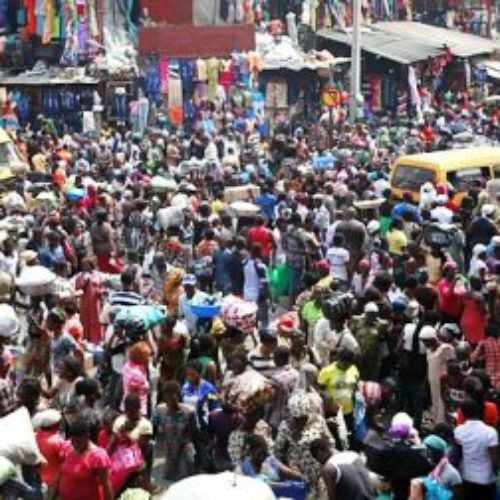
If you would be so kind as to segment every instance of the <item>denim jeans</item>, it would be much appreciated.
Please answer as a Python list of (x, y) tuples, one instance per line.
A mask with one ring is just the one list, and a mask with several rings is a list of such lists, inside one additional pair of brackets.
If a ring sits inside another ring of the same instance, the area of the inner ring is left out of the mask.
[(122, 122), (126, 121), (127, 111), (127, 96), (124, 94), (114, 94), (114, 105), (116, 116), (118, 121)]

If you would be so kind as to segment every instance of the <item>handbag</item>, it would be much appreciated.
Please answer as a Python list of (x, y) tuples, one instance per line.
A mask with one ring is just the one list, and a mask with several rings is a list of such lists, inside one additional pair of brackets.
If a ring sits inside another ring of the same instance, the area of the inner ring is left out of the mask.
[(110, 458), (111, 463), (110, 472), (110, 478), (113, 489), (113, 491), (118, 492), (123, 488), (131, 476), (141, 470), (144, 464), (144, 459), (140, 447), (136, 442), (131, 444), (123, 444), (119, 445)]

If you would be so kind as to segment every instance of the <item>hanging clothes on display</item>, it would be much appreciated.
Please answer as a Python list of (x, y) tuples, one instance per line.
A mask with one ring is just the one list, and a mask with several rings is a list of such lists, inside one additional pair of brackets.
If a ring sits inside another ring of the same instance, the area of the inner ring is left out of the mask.
[(113, 111), (117, 121), (122, 124), (126, 123), (127, 113), (127, 98), (126, 91), (125, 87), (117, 87), (114, 92), (113, 105)]
[(137, 122), (138, 132), (142, 134), (145, 130), (148, 124), (148, 120), (150, 108), (150, 103), (148, 98), (141, 94), (137, 102)]
[(266, 108), (274, 109), (277, 108), (286, 108), (288, 105), (288, 87), (286, 81), (283, 79), (276, 79), (268, 82), (266, 88)]
[(161, 57), (159, 61), (159, 69), (160, 87), (160, 91), (162, 95), (168, 94), (169, 69), (169, 60), (165, 57)]
[(221, 69), (221, 63), (217, 58), (212, 58), (207, 61), (207, 77), (208, 83), (207, 96), (210, 101), (212, 101), (215, 99), (216, 95), (219, 73)]

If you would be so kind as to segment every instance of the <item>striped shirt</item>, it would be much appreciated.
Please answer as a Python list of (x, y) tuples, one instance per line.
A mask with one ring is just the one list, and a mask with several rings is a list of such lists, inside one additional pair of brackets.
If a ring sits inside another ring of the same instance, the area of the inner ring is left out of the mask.
[(145, 300), (143, 296), (133, 291), (118, 291), (113, 294), (109, 299), (109, 303), (112, 308), (129, 307), (144, 304)]

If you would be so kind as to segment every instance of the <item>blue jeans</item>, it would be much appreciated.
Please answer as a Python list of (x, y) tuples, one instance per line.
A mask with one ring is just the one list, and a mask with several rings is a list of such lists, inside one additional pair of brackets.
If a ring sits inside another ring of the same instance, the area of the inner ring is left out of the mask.
[(118, 121), (124, 122), (126, 120), (127, 112), (127, 96), (124, 94), (115, 94), (114, 99), (114, 105), (116, 116)]

